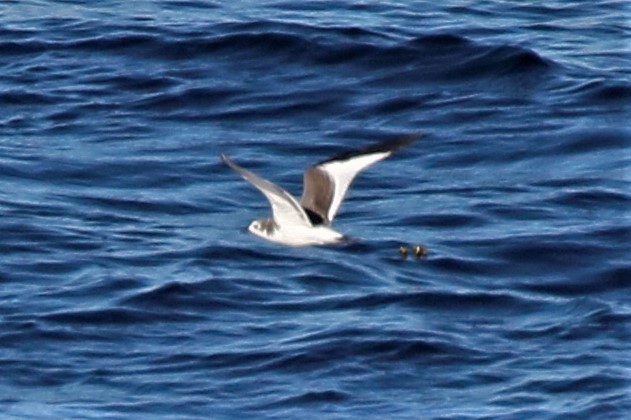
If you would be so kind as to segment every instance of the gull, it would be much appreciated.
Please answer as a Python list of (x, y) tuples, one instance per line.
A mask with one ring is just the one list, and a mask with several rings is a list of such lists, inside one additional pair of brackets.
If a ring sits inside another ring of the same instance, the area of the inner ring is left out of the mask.
[(286, 190), (240, 166), (225, 154), (221, 154), (222, 160), (261, 192), (267, 199), (271, 207), (272, 217), (255, 220), (247, 227), (250, 233), (273, 242), (294, 247), (347, 243), (349, 238), (331, 228), (331, 224), (338, 212), (351, 184), (359, 172), (380, 161), (419, 138), (416, 134), (378, 143), (367, 147), (342, 153), (311, 166), (305, 171), (303, 179), (303, 192), (300, 202)]

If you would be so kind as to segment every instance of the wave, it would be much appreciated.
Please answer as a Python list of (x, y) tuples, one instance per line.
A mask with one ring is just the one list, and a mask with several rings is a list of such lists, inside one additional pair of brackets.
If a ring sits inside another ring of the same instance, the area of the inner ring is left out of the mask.
[[(613, 64), (602, 71), (595, 66), (618, 53), (567, 50), (568, 46), (583, 46), (587, 35), (549, 21), (541, 38), (531, 40), (523, 28), (420, 25), (429, 14), (372, 13), (370, 30), (351, 18), (340, 25), (259, 20), (210, 22), (202, 12), (223, 8), (218, 2), (162, 1), (169, 16), (136, 15), (127, 20), (104, 9), (89, 9), (106, 19), (33, 18), (23, 31), (0, 25), (0, 56), (6, 63), (0, 106), (7, 110), (0, 118), (0, 177), (9, 181), (0, 193), (3, 321), (0, 391), (25, 406), (48, 391), (46, 401), (65, 408), (65, 418), (81, 411), (94, 417), (175, 413), (201, 418), (211, 412), (227, 418), (282, 416), (299, 407), (328, 415), (414, 416), (422, 405), (427, 417), (491, 416), (536, 417), (581, 413), (588, 418), (627, 402), (618, 366), (627, 354), (629, 314), (624, 299), (631, 286), (627, 251), (630, 233), (626, 216), (631, 199), (626, 187), (624, 104), (630, 98), (629, 83)], [(238, 230), (270, 210), (262, 197), (220, 163), (219, 151), (239, 154), (247, 166), (293, 191), (300, 191), (302, 168), (342, 148), (392, 134), (418, 130), (428, 133), (422, 143), (359, 177), (337, 226), (360, 241), (341, 248), (287, 249), (266, 243)], [(445, 8), (446, 12), (499, 20), (491, 5)], [(276, 2), (264, 11), (317, 10), (322, 4)], [(427, 258), (400, 257), (400, 243), (428, 245)], [(508, 10), (529, 15), (526, 25), (553, 9), (515, 8)], [(350, 6), (352, 10), (393, 9), (385, 4)], [(538, 42), (567, 34), (553, 49)], [(579, 396), (587, 401), (580, 408), (572, 404)]]
[(108, 308), (88, 310), (64, 311), (47, 314), (42, 317), (43, 321), (65, 324), (98, 325), (122, 325), (145, 324), (168, 322), (186, 322), (199, 321), (201, 318), (197, 315), (172, 312), (151, 312), (144, 310), (137, 310), (126, 308), (122, 308), (108, 307)]
[(39, 54), (55, 51), (77, 51), (104, 54), (113, 53), (154, 58), (184, 61), (206, 57), (217, 60), (245, 60), (270, 61), (288, 60), (287, 64), (298, 62), (331, 66), (353, 66), (360, 65), (372, 70), (415, 66), (416, 70), (427, 73), (438, 72), (437, 68), (448, 77), (474, 77), (499, 76), (533, 71), (542, 72), (555, 64), (531, 50), (517, 46), (503, 45), (482, 45), (458, 34), (442, 33), (422, 35), (409, 40), (401, 40), (355, 27), (323, 27), (285, 24), (278, 22), (260, 22), (254, 21), (210, 26), (204, 34), (198, 30), (191, 33), (164, 28), (152, 34), (144, 27), (108, 28), (107, 32), (115, 34), (84, 37), (82, 31), (75, 40), (70, 32), (66, 40), (54, 41), (41, 41), (30, 39), (0, 41), (0, 51), (8, 55)]
[(584, 102), (592, 103), (596, 102), (599, 103), (610, 103), (614, 104), (617, 103), (627, 105), (631, 99), (631, 84), (621, 82), (601, 81), (598, 81), (591, 83), (584, 93)]
[(526, 284), (523, 290), (555, 296), (585, 296), (620, 291), (631, 291), (631, 267), (614, 267), (593, 272), (580, 278), (574, 278), (563, 281), (546, 282)]

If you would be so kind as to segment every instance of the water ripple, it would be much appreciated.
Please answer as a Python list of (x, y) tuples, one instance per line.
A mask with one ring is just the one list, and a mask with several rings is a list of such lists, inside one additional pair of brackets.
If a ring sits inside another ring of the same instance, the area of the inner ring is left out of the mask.
[[(608, 0), (560, 5), (508, 4), (496, 1), (467, 5), (263, 1), (245, 8), (223, 2), (193, 0), (94, 4), (27, 0), (0, 4), (0, 106), (0, 233), (0, 344), (0, 416), (10, 418), (166, 418), (302, 417), (456, 418), (535, 417), (623, 418), (629, 407), (627, 375), (630, 313), (629, 212), (628, 46), (623, 40), (629, 28), (621, 2)], [(275, 246), (242, 231), (250, 221), (270, 213), (265, 198), (221, 163), (221, 152), (300, 196), (303, 168), (337, 153), (406, 133), (423, 133), (423, 140), (364, 172), (355, 180), (334, 227), (357, 240), (345, 246), (298, 249)], [(427, 246), (428, 256), (400, 255), (399, 248)]]

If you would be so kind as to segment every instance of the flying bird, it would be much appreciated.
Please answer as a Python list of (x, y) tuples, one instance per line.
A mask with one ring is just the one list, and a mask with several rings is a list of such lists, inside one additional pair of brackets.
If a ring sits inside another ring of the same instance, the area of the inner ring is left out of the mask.
[(331, 224), (338, 212), (352, 182), (359, 172), (384, 159), (418, 139), (418, 134), (378, 143), (364, 148), (339, 154), (310, 167), (305, 171), (303, 181), (303, 192), (300, 202), (284, 189), (240, 166), (225, 154), (221, 154), (222, 160), (246, 180), (263, 193), (269, 202), (272, 212), (272, 217), (255, 220), (247, 227), (250, 233), (270, 241), (294, 247), (343, 243), (349, 241), (347, 237), (331, 228)]

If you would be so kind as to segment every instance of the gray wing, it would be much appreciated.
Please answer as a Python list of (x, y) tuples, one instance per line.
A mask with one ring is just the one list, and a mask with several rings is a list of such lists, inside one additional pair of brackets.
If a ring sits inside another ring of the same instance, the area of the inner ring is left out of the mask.
[(236, 164), (234, 161), (224, 154), (221, 155), (222, 160), (231, 168), (240, 174), (243, 178), (254, 186), (265, 195), (271, 207), (274, 221), (278, 226), (289, 225), (313, 226), (302, 207), (293, 196), (283, 189), (271, 182)]
[(360, 149), (354, 150), (337, 155), (309, 168), (304, 175), (304, 188), (301, 203), (303, 207), (315, 213), (322, 218), (325, 224), (330, 224), (336, 215), (346, 194), (352, 182), (361, 171), (391, 155), (396, 151), (408, 145), (419, 138), (419, 135), (411, 135), (396, 139), (382, 142)]

